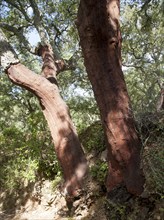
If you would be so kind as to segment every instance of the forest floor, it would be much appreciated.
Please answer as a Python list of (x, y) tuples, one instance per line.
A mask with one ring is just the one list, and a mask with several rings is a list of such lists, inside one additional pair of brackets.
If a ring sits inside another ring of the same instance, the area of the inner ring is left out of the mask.
[(135, 198), (128, 194), (124, 188), (119, 188), (113, 192), (110, 196), (106, 196), (102, 189), (97, 185), (90, 182), (88, 184), (86, 192), (73, 203), (71, 209), (58, 189), (52, 192), (51, 187), (51, 182), (46, 180), (42, 182), (41, 191), (37, 193), (38, 187), (38, 182), (34, 187), (32, 191), (27, 199), (25, 199), (26, 202), (20, 206), (15, 206), (15, 208), (10, 209), (13, 201), (8, 201), (8, 209), (0, 213), (0, 220), (58, 220), (62, 219), (73, 220), (124, 220), (128, 219), (135, 220), (164, 220), (164, 212), (163, 214), (164, 206), (162, 200), (158, 194), (151, 194), (144, 192), (141, 197)]
[[(24, 188), (22, 189), (12, 191), (0, 190), (0, 220), (70, 220), (164, 220), (164, 197), (163, 190), (164, 178), (163, 173), (164, 157), (163, 142), (164, 144), (163, 128), (164, 116), (162, 119), (155, 120), (149, 116), (149, 120), (144, 117), (145, 123), (142, 119), (141, 133), (144, 137), (142, 157), (142, 164), (146, 180), (143, 193), (138, 197), (134, 197), (126, 191), (125, 187), (121, 186), (107, 194), (103, 181), (98, 181), (104, 179), (103, 173), (104, 169), (103, 163), (97, 163), (97, 161), (105, 160), (102, 157), (104, 152), (92, 152), (87, 156), (90, 168), (90, 175), (86, 178), (82, 193), (73, 203), (67, 202), (60, 192), (59, 181), (53, 180), (54, 181), (47, 180), (42, 178), (34, 183), (26, 183)], [(89, 134), (87, 131), (87, 138)]]
[(0, 193), (1, 201), (3, 201), (3, 208), (0, 214), (0, 220), (59, 220), (63, 219), (72, 220), (164, 220), (164, 204), (161, 196), (157, 193), (151, 193), (145, 190), (143, 194), (139, 197), (134, 197), (128, 193), (124, 187), (119, 187), (113, 191), (110, 195), (105, 193), (105, 186), (97, 184), (94, 180), (89, 177), (83, 191), (82, 195), (78, 198), (71, 204), (67, 203), (65, 199), (60, 192), (59, 187), (53, 190), (51, 181), (47, 180), (43, 180), (35, 183), (33, 186), (27, 187), (26, 191), (19, 192), (18, 196), (15, 195), (14, 198), (10, 195), (6, 195), (5, 191)]
[[(36, 183), (33, 188), (33, 192), (31, 192), (25, 203), (12, 209), (8, 209), (0, 213), (0, 220), (49, 220), (72, 219), (100, 219), (105, 219), (105, 208), (103, 203), (105, 198), (104, 195), (100, 196), (95, 194), (96, 193), (94, 188), (95, 186), (91, 186), (93, 191), (88, 192), (88, 187), (87, 189), (87, 193), (84, 192), (82, 196), (78, 198), (71, 205), (67, 203), (65, 199), (61, 194), (59, 189), (57, 189), (52, 193), (51, 182), (45, 179), (41, 184), (40, 190), (38, 187), (40, 183)], [(11, 200), (10, 205), (11, 208)]]

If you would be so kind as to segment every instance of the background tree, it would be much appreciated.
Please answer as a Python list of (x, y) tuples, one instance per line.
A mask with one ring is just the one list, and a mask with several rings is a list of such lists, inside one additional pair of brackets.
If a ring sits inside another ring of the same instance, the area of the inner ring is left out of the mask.
[(129, 94), (131, 98), (133, 107), (135, 114), (141, 114), (146, 111), (149, 112), (156, 111), (156, 105), (160, 94), (161, 86), (163, 82), (163, 51), (161, 46), (163, 43), (163, 18), (163, 10), (164, 4), (160, 1), (146, 1), (141, 4), (136, 1), (136, 3), (129, 1), (125, 1), (124, 5), (121, 10), (122, 16), (121, 15), (123, 45), (122, 54), (123, 65), (125, 70), (125, 78), (127, 83)]

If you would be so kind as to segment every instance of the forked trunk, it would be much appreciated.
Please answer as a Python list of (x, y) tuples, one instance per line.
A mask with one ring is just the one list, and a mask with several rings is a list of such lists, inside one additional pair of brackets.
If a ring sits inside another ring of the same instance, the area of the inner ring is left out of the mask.
[(134, 125), (134, 121), (126, 86), (121, 68), (121, 38), (119, 26), (119, 1), (115, 0), (81, 0), (78, 13), (78, 19), (77, 23), (84, 59), (85, 65), (94, 93), (100, 111), (102, 123), (108, 140), (107, 146), (109, 155), (108, 162), (109, 168), (107, 180), (107, 189), (110, 191), (119, 184), (125, 183), (128, 191), (134, 194), (140, 194), (143, 190), (144, 179), (142, 175), (142, 171), (140, 169), (140, 152), (141, 144)]

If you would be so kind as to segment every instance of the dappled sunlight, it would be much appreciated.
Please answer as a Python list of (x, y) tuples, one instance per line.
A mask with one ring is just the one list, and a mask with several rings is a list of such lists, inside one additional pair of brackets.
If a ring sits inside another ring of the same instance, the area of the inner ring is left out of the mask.
[[(164, 3), (160, 0), (122, 0), (109, 0), (105, 1), (95, 0), (60, 0), (52, 1), (37, 0), (22, 1), (0, 0), (1, 17), (0, 26), (0, 74), (5, 75), (0, 78), (0, 212), (0, 220), (86, 220), (139, 219), (144, 220), (163, 219), (163, 156), (163, 110), (164, 106), (163, 91), (163, 39), (163, 13)], [(120, 8), (122, 17), (120, 24)]]

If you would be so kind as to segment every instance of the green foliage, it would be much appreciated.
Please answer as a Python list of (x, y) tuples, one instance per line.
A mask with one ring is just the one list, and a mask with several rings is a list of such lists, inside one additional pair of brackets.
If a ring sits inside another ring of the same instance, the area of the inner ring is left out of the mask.
[(8, 189), (18, 188), (22, 185), (26, 179), (30, 182), (35, 180), (35, 171), (36, 171), (38, 167), (38, 163), (35, 158), (32, 157), (32, 154), (29, 155), (29, 151), (27, 146), (25, 145), (23, 133), (18, 129), (15, 127), (11, 127), (3, 130), (3, 131), (0, 135), (0, 152), (2, 159), (0, 162), (1, 166), (1, 173), (0, 171), (1, 179), (0, 177), (1, 183), (1, 187), (10, 188)]
[(5, 76), (1, 76), (0, 99), (0, 112), (1, 116), (0, 121), (0, 167), (0, 184), (1, 188), (6, 189), (14, 190), (22, 187), (29, 182), (33, 182), (41, 177), (51, 178), (55, 178), (55, 175), (59, 172), (60, 168), (55, 155), (54, 148), (53, 144), (51, 140), (49, 131), (47, 130), (47, 126), (42, 114), (38, 106), (37, 100), (28, 92), (18, 87), (12, 85)]
[(48, 156), (46, 150), (43, 155), (42, 156), (42, 157), (39, 162), (39, 166), (38, 173), (39, 174), (46, 178), (53, 180), (55, 179), (53, 178), (58, 178), (58, 176), (61, 176), (61, 168), (55, 154), (54, 155), (54, 151), (53, 147), (49, 149), (48, 150), (49, 154)]
[(145, 173), (147, 179), (148, 187), (150, 191), (154, 191), (159, 193), (162, 195), (164, 192), (163, 188), (164, 178), (163, 174), (164, 172), (163, 168), (164, 166), (164, 152), (163, 147), (160, 147), (156, 144), (157, 145), (153, 144), (155, 145), (150, 147), (152, 148), (146, 150), (144, 159), (146, 164), (147, 169)]
[(123, 67), (128, 88), (129, 94), (131, 98), (133, 108), (135, 113), (155, 111), (158, 97), (160, 90), (159, 84), (162, 85), (163, 79), (163, 48), (160, 46), (164, 44), (163, 37), (164, 32), (163, 25), (163, 14), (161, 8), (161, 4), (159, 3), (146, 4), (142, 7), (144, 4), (135, 3), (131, 2), (129, 5), (129, 2), (122, 7), (122, 14), (121, 18), (122, 22), (122, 28), (123, 44), (122, 51)]
[(105, 178), (106, 178), (108, 167), (106, 162), (98, 161), (92, 166), (91, 165), (90, 172), (91, 176), (99, 183), (101, 184), (104, 183)]
[(86, 129), (82, 130), (80, 134), (79, 135), (81, 141), (83, 145), (86, 150), (86, 151), (91, 152), (92, 150), (97, 152), (102, 152), (105, 148), (105, 137), (102, 126), (100, 122), (101, 121), (97, 121), (91, 125)]
[[(105, 137), (102, 126), (100, 122), (101, 121), (96, 121), (88, 127), (83, 129), (80, 134), (79, 136), (82, 143), (86, 152), (86, 153), (90, 153), (94, 155), (99, 155), (105, 148)], [(95, 179), (98, 183), (103, 184), (107, 173), (107, 163), (100, 160), (98, 160), (94, 163), (95, 164), (91, 166), (90, 171), (91, 176)]]
[(106, 208), (109, 213), (110, 219), (113, 220), (117, 219), (122, 220), (127, 220), (126, 205), (121, 204), (112, 202), (113, 201), (107, 200), (106, 201)]
[(143, 166), (146, 179), (146, 188), (151, 192), (157, 193), (161, 195), (163, 195), (164, 191), (163, 189), (164, 177), (163, 175), (164, 171), (163, 169), (164, 165), (164, 148), (163, 150), (164, 136), (160, 134), (164, 134), (164, 117), (163, 113), (159, 113), (157, 114), (144, 114), (142, 117), (140, 114), (140, 121), (138, 121), (138, 123), (140, 130), (141, 137), (143, 144)]
[(58, 187), (62, 180), (61, 174), (60, 170), (57, 175), (56, 174), (55, 178), (51, 183), (52, 191), (53, 191)]
[(1, 174), (1, 187), (3, 187), (3, 189), (10, 189), (8, 190), (20, 189), (24, 187), (27, 182), (35, 182), (36, 178), (36, 172), (38, 168), (38, 162), (35, 160), (30, 159), (32, 158), (24, 158), (23, 156), (11, 161), (11, 160), (6, 164), (2, 165), (1, 169), (0, 170), (2, 171)]

